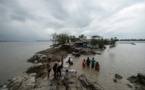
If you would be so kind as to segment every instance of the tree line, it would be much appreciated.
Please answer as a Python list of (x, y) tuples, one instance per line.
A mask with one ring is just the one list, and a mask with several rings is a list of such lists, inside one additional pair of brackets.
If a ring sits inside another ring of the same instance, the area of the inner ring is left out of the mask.
[(105, 48), (104, 44), (105, 45), (108, 44), (115, 45), (115, 42), (118, 41), (117, 37), (116, 37), (109, 39), (104, 39), (102, 36), (96, 35), (91, 36), (91, 39), (87, 39), (87, 38), (84, 34), (80, 35), (77, 37), (73, 35), (63, 34), (59, 34), (56, 33), (52, 34), (51, 42), (52, 40), (53, 44), (54, 47), (60, 45), (67, 43), (70, 43), (75, 42), (81, 40), (85, 40), (83, 39), (90, 41), (87, 43), (89, 43), (93, 46), (99, 45), (97, 46), (101, 49)]

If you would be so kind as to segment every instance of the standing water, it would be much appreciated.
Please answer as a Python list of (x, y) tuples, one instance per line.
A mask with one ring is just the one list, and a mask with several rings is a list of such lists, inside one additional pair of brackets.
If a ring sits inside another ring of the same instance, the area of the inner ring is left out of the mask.
[(22, 72), (26, 71), (26, 69), (30, 66), (32, 65), (26, 61), (28, 60), (28, 59), (34, 55), (34, 53), (39, 52), (37, 51), (43, 50), (49, 48), (49, 47), (51, 43), (52, 42), (0, 42), (0, 85), (4, 83), (5, 81), (6, 83), (6, 80), (10, 79), (16, 76), (18, 76), (22, 74)]
[[(129, 43), (123, 44), (119, 42), (116, 47), (113, 48), (108, 51), (109, 47), (108, 45), (105, 51), (96, 51), (103, 53), (100, 55), (91, 55), (87, 56), (83, 55), (81, 57), (77, 58), (74, 59), (74, 65), (70, 68), (76, 69), (78, 73), (78, 75), (83, 74), (87, 76), (88, 76), (89, 79), (93, 81), (97, 81), (105, 90), (132, 90), (125, 84), (127, 84), (130, 82), (126, 79), (129, 77), (133, 75), (137, 75), (139, 73), (145, 73), (145, 54), (144, 56), (145, 50), (145, 43), (136, 43), (136, 45), (132, 45)], [(84, 68), (82, 67), (82, 63), (84, 59), (87, 59), (87, 57), (90, 57), (91, 60), (94, 57), (96, 61), (98, 61), (100, 65), (100, 71), (97, 71), (91, 68), (86, 67)], [(116, 83), (113, 81), (115, 73), (116, 74), (118, 74), (122, 76), (123, 78)]]

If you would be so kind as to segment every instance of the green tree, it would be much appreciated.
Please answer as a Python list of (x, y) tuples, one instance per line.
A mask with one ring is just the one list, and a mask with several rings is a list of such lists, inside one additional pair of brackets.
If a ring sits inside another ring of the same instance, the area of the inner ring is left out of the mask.
[(98, 44), (100, 49), (103, 49), (104, 47), (104, 39), (99, 40), (99, 43)]
[(79, 39), (86, 39), (86, 35), (85, 37), (83, 33), (82, 35), (79, 35)]
[(91, 40), (90, 44), (93, 46), (97, 45), (98, 42), (97, 41), (96, 36), (91, 36)]
[(91, 45), (94, 46), (98, 44), (99, 48), (102, 49), (104, 48), (104, 39), (103, 38), (101, 39), (97, 39), (102, 37), (98, 35), (93, 35), (95, 36), (91, 36)]
[(57, 41), (57, 33), (53, 33), (52, 36), (53, 37), (49, 40), (51, 40), (53, 44), (53, 47), (56, 47)]
[(55, 37), (57, 37), (56, 40), (58, 44), (64, 44), (69, 41), (69, 36), (66, 34), (60, 34)]
[(72, 37), (70, 34), (69, 39), (70, 40), (73, 42), (74, 42), (78, 39), (73, 35)]
[(52, 35), (52, 39), (51, 40), (53, 43), (53, 47), (55, 47), (61, 44), (64, 44), (69, 41), (70, 37), (66, 34), (59, 34), (55, 33), (53, 34)]
[(96, 35), (92, 36), (91, 37), (91, 38), (96, 39), (96, 38), (100, 38), (102, 36)]
[(93, 46), (97, 45), (97, 40), (95, 39), (91, 39), (90, 45), (91, 44)]
[(118, 40), (117, 37), (113, 37), (115, 38), (111, 38), (111, 45), (115, 46), (115, 44)]

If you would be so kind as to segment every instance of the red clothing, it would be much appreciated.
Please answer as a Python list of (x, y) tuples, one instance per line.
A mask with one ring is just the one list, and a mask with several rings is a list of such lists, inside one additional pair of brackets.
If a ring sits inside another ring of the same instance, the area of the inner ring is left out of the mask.
[(86, 62), (84, 61), (83, 60), (82, 66), (85, 67), (86, 66)]
[(98, 70), (99, 70), (99, 63), (96, 63), (95, 65), (95, 69)]

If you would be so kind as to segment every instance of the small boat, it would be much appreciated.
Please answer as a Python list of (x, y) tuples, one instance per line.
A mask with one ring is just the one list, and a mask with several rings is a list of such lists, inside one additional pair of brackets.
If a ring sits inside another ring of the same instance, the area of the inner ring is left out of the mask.
[(131, 43), (133, 45), (137, 45), (135, 43)]

